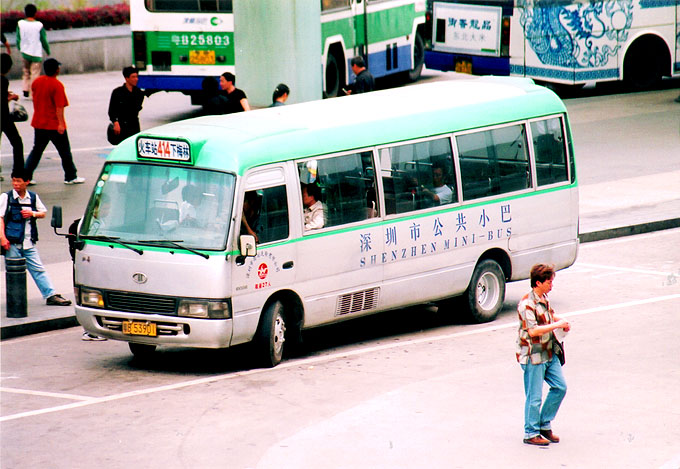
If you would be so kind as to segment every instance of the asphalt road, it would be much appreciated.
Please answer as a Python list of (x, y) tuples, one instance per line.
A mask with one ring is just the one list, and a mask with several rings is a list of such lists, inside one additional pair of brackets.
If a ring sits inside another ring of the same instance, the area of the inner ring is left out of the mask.
[(3, 468), (131, 468), (442, 468), (520, 468), (528, 465), (545, 468), (680, 468), (680, 380), (678, 331), (680, 327), (680, 252), (667, 247), (680, 245), (680, 229), (586, 244), (574, 266), (557, 274), (550, 302), (573, 326), (566, 340), (568, 393), (553, 428), (563, 441), (543, 449), (522, 444), (523, 397), (521, 371), (514, 358), (516, 327), (515, 305), (529, 288), (527, 280), (509, 285), (504, 310), (494, 323), (483, 325), (461, 324), (429, 307), (411, 308), (309, 332), (304, 354), (273, 369), (251, 369), (245, 346), (226, 351), (163, 349), (149, 365), (134, 362), (124, 342), (81, 342), (78, 327), (2, 342), (1, 458)]

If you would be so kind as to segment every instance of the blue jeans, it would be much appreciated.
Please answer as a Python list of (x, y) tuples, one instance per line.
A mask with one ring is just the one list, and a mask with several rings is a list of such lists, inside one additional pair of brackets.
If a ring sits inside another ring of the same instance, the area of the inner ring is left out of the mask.
[(40, 259), (37, 249), (33, 245), (33, 247), (25, 250), (20, 244), (11, 244), (6, 256), (9, 258), (19, 258), (24, 257), (26, 260), (26, 266), (41, 293), (44, 299), (46, 299), (56, 294), (55, 290)]
[[(529, 363), (521, 366), (524, 371), (524, 384), (526, 400), (525, 405), (525, 424), (524, 428), (525, 438), (531, 438), (539, 435), (541, 430), (550, 430), (552, 421), (556, 415), (567, 390), (566, 382), (562, 373), (562, 368), (557, 356), (553, 355), (552, 359), (548, 362), (537, 365)], [(550, 386), (549, 391), (542, 406), (543, 380)]]

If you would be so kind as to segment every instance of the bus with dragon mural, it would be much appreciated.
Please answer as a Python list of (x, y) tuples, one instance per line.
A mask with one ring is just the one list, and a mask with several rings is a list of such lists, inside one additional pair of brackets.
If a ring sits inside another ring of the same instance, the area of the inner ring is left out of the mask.
[(450, 70), (481, 75), (489, 74), (531, 77), (537, 81), (560, 85), (583, 85), (609, 81), (624, 81), (636, 88), (647, 88), (657, 83), (664, 77), (680, 77), (680, 0), (439, 0), (428, 2), (428, 31), (431, 35), (425, 54), (425, 64), (429, 69)]

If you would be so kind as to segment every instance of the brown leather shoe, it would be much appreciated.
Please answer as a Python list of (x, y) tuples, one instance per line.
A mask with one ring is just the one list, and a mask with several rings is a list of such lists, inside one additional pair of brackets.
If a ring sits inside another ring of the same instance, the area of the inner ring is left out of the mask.
[(544, 437), (552, 443), (559, 443), (560, 439), (559, 437), (554, 434), (553, 434), (552, 430), (541, 430), (540, 432), (543, 437)]
[(72, 302), (71, 301), (64, 298), (60, 295), (58, 293), (47, 298), (46, 303), (47, 305), (58, 306), (68, 306), (72, 304)]
[(528, 439), (525, 438), (523, 441), (525, 444), (541, 446), (546, 446), (550, 444), (550, 441), (542, 436), (538, 435)]

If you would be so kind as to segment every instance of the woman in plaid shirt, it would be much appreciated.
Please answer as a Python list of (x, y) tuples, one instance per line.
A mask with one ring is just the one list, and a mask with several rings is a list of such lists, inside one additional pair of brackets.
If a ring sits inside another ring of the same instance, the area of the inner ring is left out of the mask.
[[(547, 293), (551, 291), (555, 274), (553, 266), (538, 264), (532, 267), (530, 275), (532, 291), (523, 297), (518, 306), (519, 324), (516, 357), (524, 372), (524, 385), (526, 398), (525, 409), (524, 443), (542, 446), (559, 442), (559, 438), (551, 432), (551, 422), (554, 418), (566, 393), (567, 388), (559, 360), (553, 351), (554, 341), (553, 330), (561, 328), (568, 332), (570, 328), (569, 322), (555, 315), (548, 301)], [(547, 382), (550, 388), (544, 403), (542, 403), (542, 391), (543, 381)]]

